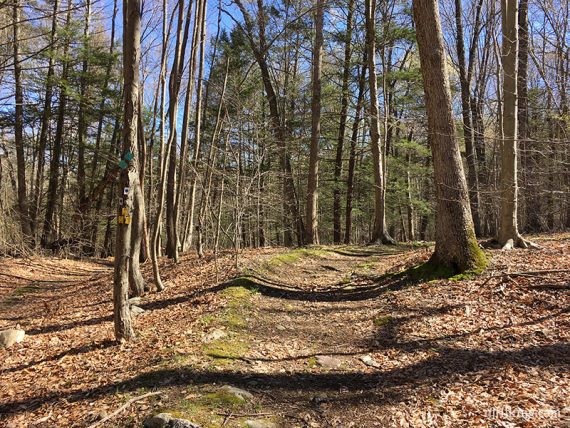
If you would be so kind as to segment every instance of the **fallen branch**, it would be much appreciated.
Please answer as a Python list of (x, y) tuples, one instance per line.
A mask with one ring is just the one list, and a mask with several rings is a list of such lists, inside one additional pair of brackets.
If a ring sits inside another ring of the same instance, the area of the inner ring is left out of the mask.
[(122, 406), (112, 413), (100, 420), (89, 426), (88, 428), (94, 428), (99, 426), (117, 415), (123, 411), (127, 408), (133, 403), (148, 397), (161, 394), (161, 391), (154, 391), (156, 392), (151, 392), (143, 395), (132, 398), (129, 400)]
[(528, 276), (532, 277), (539, 276), (544, 274), (561, 273), (570, 273), (570, 269), (554, 269), (552, 270), (545, 270), (531, 271), (511, 272), (507, 272), (487, 277), (483, 284), (484, 285), (492, 279), (495, 278), (507, 277), (520, 276)]
[(531, 286), (530, 288), (535, 289), (570, 289), (570, 283), (566, 284), (556, 284), (552, 283), (554, 284), (539, 284)]
[(217, 413), (218, 416), (224, 416), (228, 418), (251, 417), (263, 417), (274, 416), (274, 414), (272, 413)]

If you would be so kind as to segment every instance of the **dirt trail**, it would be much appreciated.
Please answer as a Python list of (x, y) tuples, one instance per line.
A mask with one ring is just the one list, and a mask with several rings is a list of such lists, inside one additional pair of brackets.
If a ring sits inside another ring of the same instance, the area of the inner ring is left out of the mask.
[[(146, 416), (163, 411), (198, 422), (204, 427), (244, 427), (247, 420), (284, 427), (413, 427), (500, 426), (561, 427), (568, 416), (570, 346), (569, 297), (563, 286), (570, 280), (568, 273), (510, 278), (502, 273), (527, 270), (570, 269), (570, 239), (563, 237), (541, 241), (542, 251), (491, 252), (493, 266), (481, 277), (422, 282), (410, 268), (428, 259), (430, 249), (399, 247), (328, 247), (293, 250), (256, 250), (242, 253), (240, 273), (234, 269), (230, 253), (217, 261), (186, 256), (180, 265), (165, 264), (162, 271), (170, 286), (165, 293), (147, 295), (139, 305), (146, 311), (135, 320), (137, 340), (119, 347), (112, 342), (110, 268), (98, 263), (50, 260), (36, 263), (60, 276), (42, 276), (32, 293), (15, 293), (24, 283), (13, 284), (1, 276), (0, 326), (19, 322), (30, 334), (22, 344), (0, 352), (0, 425), (52, 427), (69, 426), (84, 427), (148, 391), (161, 391), (161, 395), (136, 402), (105, 426), (138, 427)], [(219, 389), (226, 384), (249, 391), (254, 397), (242, 402)], [(24, 276), (11, 262), (2, 261), (6, 274)], [(80, 277), (65, 277), (64, 272), (75, 270)], [(25, 295), (12, 305), (14, 293)], [(44, 314), (45, 302), (55, 310)], [(218, 272), (220, 283), (212, 282)]]
[[(278, 416), (282, 426), (348, 427), (493, 426), (559, 426), (568, 413), (568, 329), (568, 296), (559, 292), (529, 291), (527, 281), (503, 283), (502, 278), (441, 280), (427, 283), (415, 280), (414, 275), (386, 275), (426, 261), (429, 253), (424, 249), (411, 250), (401, 248), (333, 248), (293, 251), (256, 263), (246, 276), (232, 283), (255, 291), (247, 310), (245, 324), (229, 344), (247, 342), (236, 351), (218, 354), (233, 362), (230, 369), (206, 367), (202, 374), (205, 382), (228, 382), (256, 393), (264, 412)], [(516, 261), (523, 262), (525, 253), (515, 254), (508, 268), (517, 268)], [(497, 269), (502, 269), (503, 254), (496, 252), (494, 258)], [(558, 247), (543, 250), (547, 253), (558, 254)]]

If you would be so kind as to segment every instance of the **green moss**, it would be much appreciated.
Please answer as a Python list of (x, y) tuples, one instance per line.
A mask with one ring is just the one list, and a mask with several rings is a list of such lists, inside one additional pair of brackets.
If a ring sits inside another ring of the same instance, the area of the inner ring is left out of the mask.
[(215, 319), (215, 315), (211, 314), (208, 314), (201, 317), (200, 320), (201, 323), (206, 326), (212, 323)]
[(222, 319), (222, 323), (228, 328), (232, 330), (238, 330), (247, 327), (247, 322), (245, 318), (239, 313), (235, 310), (227, 310)]
[(429, 261), (424, 263), (417, 266), (411, 268), (399, 274), (406, 276), (411, 279), (415, 281), (425, 281), (425, 282), (442, 279), (449, 278), (453, 276), (454, 272), (452, 268), (439, 264)]
[(394, 319), (394, 317), (390, 315), (384, 315), (386, 316), (381, 316), (373, 319), (373, 324), (378, 327), (381, 327), (391, 323)]
[(238, 278), (232, 281), (232, 286), (228, 287), (221, 291), (221, 294), (232, 302), (246, 300), (250, 298), (255, 292), (246, 286), (248, 284), (246, 276), (241, 278)]
[(204, 405), (209, 407), (224, 408), (233, 408), (242, 406), (245, 404), (245, 400), (241, 398), (234, 394), (230, 393), (226, 391), (221, 390), (216, 392), (208, 394), (200, 399), (200, 402)]
[(264, 263), (264, 267), (271, 269), (277, 267), (288, 264), (293, 264), (299, 261), (305, 257), (314, 257), (314, 258), (327, 256), (331, 251), (318, 247), (312, 247), (310, 248), (301, 248), (289, 251), (285, 253), (279, 254), (273, 257)]
[(32, 285), (30, 285), (26, 286), (18, 287), (14, 292), (15, 295), (21, 295), (33, 293), (41, 289), (40, 288), (40, 287)]
[(481, 249), (476, 238), (475, 234), (473, 230), (469, 232), (469, 251), (471, 255), (470, 266), (467, 266), (462, 273), (470, 272), (473, 276), (481, 273), (487, 268), (488, 264), (488, 258), (483, 249)]
[(316, 357), (311, 357), (307, 360), (307, 364), (309, 368), (312, 368), (317, 366), (317, 361)]
[(244, 342), (233, 339), (228, 340), (220, 339), (204, 345), (203, 352), (208, 356), (219, 359), (227, 359), (232, 360), (241, 358), (245, 355), (249, 348), (248, 344)]
[(223, 418), (217, 413), (235, 411), (247, 405), (245, 401), (234, 395), (225, 391), (215, 391), (202, 396), (190, 399), (181, 399), (169, 404), (169, 406), (160, 410), (160, 412), (168, 413), (177, 418), (188, 419), (201, 426), (206, 427), (219, 427), (223, 422)]

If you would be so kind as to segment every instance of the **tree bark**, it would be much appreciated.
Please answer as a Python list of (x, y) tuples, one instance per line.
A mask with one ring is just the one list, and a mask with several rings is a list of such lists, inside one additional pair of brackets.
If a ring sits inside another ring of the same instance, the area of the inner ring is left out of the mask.
[(358, 86), (358, 92), (354, 118), (352, 128), (350, 143), (350, 151), (347, 175), (347, 185), (345, 219), (345, 228), (344, 243), (350, 245), (352, 233), (352, 214), (353, 206), (354, 184), (354, 180), (356, 165), (356, 148), (361, 118), (361, 114), (364, 102), (364, 94), (366, 77), (367, 61), (366, 49), (363, 54), (362, 65), (359, 73)]
[[(56, 238), (55, 223), (55, 211), (57, 200), (57, 195), (59, 184), (59, 179), (60, 159), (63, 147), (64, 129), (68, 94), (67, 89), (69, 69), (70, 66), (68, 57), (69, 49), (69, 40), (65, 39), (63, 42), (63, 61), (61, 77), (60, 78), (58, 114), (56, 128), (55, 137), (52, 143), (50, 158), (49, 179), (47, 193), (46, 212), (43, 227), (41, 242), (42, 246), (46, 247)], [(66, 27), (71, 23), (71, 0), (68, 0), (67, 6)]]
[(14, 140), (16, 149), (17, 171), (17, 188), (18, 206), (22, 231), (26, 239), (30, 238), (32, 232), (29, 215), (29, 209), (27, 196), (26, 177), (26, 172), (25, 168), (26, 164), (24, 146), (23, 130), (24, 126), (23, 109), (24, 101), (21, 74), (22, 76), (22, 69), (20, 61), (20, 0), (14, 0), (13, 9), (13, 44), (14, 66), (15, 104), (15, 125)]
[(340, 185), (342, 173), (343, 162), (344, 142), (346, 130), (349, 95), (349, 81), (351, 66), (351, 57), (352, 51), (351, 47), (353, 27), (354, 0), (349, 0), (346, 23), (346, 30), (344, 44), (344, 54), (341, 96), (340, 122), (339, 126), (336, 153), (334, 173), (333, 206), (333, 243), (340, 243), (342, 234), (341, 225), (341, 190)]
[(315, 11), (315, 34), (313, 52), (312, 77), (311, 123), (311, 139), (307, 191), (306, 203), (305, 240), (305, 244), (319, 244), (318, 227), (318, 179), (319, 163), (318, 163), (321, 128), (321, 74), (323, 51), (323, 34), (324, 4), (324, 0), (316, 0)]
[(185, 246), (189, 246), (192, 240), (192, 236), (194, 225), (194, 213), (196, 196), (197, 178), (197, 169), (200, 158), (201, 150), (202, 104), (203, 106), (203, 82), (205, 54), (206, 22), (205, 14), (206, 12), (206, 0), (203, 0), (200, 14), (201, 18), (199, 22), (200, 48), (200, 55), (198, 67), (196, 94), (195, 126), (194, 147), (194, 154), (191, 174), (189, 210), (188, 209), (187, 242)]
[(137, 156), (139, 84), (141, 12), (140, 0), (123, 0), (123, 69), (124, 91), (124, 115), (123, 138), (121, 153), (128, 166), (121, 171), (119, 182), (119, 192), (123, 194), (123, 206), (118, 206), (117, 212), (118, 224), (116, 230), (116, 239), (114, 281), (114, 314), (115, 336), (118, 341), (131, 339), (134, 335), (132, 327), (128, 296), (130, 279), (138, 272), (130, 272), (132, 248), (131, 235), (133, 228), (127, 218), (132, 218), (133, 223), (138, 222), (140, 217), (137, 205), (134, 201), (140, 193)]
[[(188, 3), (186, 21), (184, 17), (184, 0), (179, 0), (178, 26), (174, 58), (171, 71), (169, 83), (169, 136), (167, 144), (167, 150), (168, 156), (164, 158), (166, 177), (166, 183), (163, 182), (162, 185), (166, 184), (166, 255), (177, 262), (179, 261), (178, 244), (178, 238), (176, 233), (174, 208), (175, 202), (176, 180), (177, 146), (178, 103), (188, 35), (190, 18), (192, 7), (192, 0)], [(184, 31), (182, 31), (184, 22), (185, 22)]]
[(517, 164), (518, 140), (517, 132), (518, 128), (517, 111), (518, 105), (517, 84), (518, 30), (518, 0), (501, 0), (502, 29), (502, 50), (501, 57), (503, 72), (503, 110), (502, 114), (503, 134), (501, 153), (500, 194), (500, 209), (498, 239), (499, 245), (506, 249), (512, 248), (516, 246), (527, 247), (526, 243), (519, 233), (518, 226), (518, 171)]
[[(470, 103), (470, 92), (472, 76), (473, 53), (470, 49), (469, 65), (468, 69), (465, 51), (461, 0), (455, 0), (455, 16), (457, 31), (456, 45), (458, 57), (461, 92), (461, 100), (464, 140), (465, 144), (467, 167), (467, 181), (469, 192), (470, 205), (476, 234), (477, 236), (481, 235), (479, 205), (479, 189), (473, 133), (473, 121), (471, 116)], [(479, 21), (480, 7), (478, 9), (476, 21)], [(473, 30), (476, 35), (478, 31), (477, 23)]]
[(366, 16), (366, 41), (368, 61), (370, 96), (370, 133), (374, 174), (374, 224), (371, 239), (372, 243), (394, 244), (395, 242), (389, 235), (386, 228), (385, 209), (385, 193), (384, 170), (384, 162), (380, 145), (380, 124), (378, 100), (378, 90), (376, 70), (376, 35), (375, 22), (376, 0), (365, 0)]
[(456, 272), (471, 270), (480, 270), (486, 267), (487, 261), (476, 240), (469, 204), (468, 192), (458, 143), (455, 135), (455, 131), (450, 88), (446, 63), (446, 58), (437, 0), (414, 0), (413, 5), (413, 13), (416, 27), (428, 122), (428, 132), (433, 158), (436, 193), (436, 244), (435, 251), (430, 260), (432, 264), (445, 266)]
[(59, 4), (59, 0), (54, 0), (52, 23), (50, 38), (51, 49), (49, 50), (48, 69), (46, 77), (46, 86), (44, 102), (44, 106), (42, 114), (39, 139), (38, 160), (34, 196), (32, 200), (33, 204), (31, 208), (33, 210), (31, 214), (34, 231), (34, 236), (36, 235), (38, 226), (37, 222), (40, 212), (45, 164), (45, 154), (47, 145), (49, 126), (51, 118), (54, 81), (54, 58), (55, 48), (53, 47), (57, 31)]

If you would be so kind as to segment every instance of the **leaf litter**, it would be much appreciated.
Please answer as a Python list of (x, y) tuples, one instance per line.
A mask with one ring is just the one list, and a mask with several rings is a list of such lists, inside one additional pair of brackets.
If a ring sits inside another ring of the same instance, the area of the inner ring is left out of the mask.
[[(569, 416), (569, 330), (570, 235), (532, 237), (543, 247), (539, 250), (489, 251), (492, 266), (477, 278), (403, 282), (397, 273), (429, 259), (430, 248), (382, 247), (323, 247), (283, 257), (297, 250), (275, 249), (244, 250), (240, 257), (241, 269), (236, 271), (232, 254), (223, 254), (216, 264), (211, 254), (203, 259), (186, 255), (180, 264), (161, 261), (168, 288), (164, 293), (148, 293), (137, 305), (146, 310), (134, 320), (136, 340), (119, 345), (113, 343), (112, 307), (112, 265), (110, 260), (65, 260), (53, 258), (0, 259), (0, 328), (22, 327), (28, 334), (23, 342), (0, 351), (0, 426), (86, 427), (112, 413), (136, 396), (159, 390), (162, 394), (137, 401), (109, 421), (110, 426), (140, 426), (144, 418), (168, 408), (190, 418), (199, 415), (210, 426), (241, 426), (246, 419), (227, 415), (259, 415), (285, 427), (458, 427), (562, 427)], [(205, 401), (226, 384), (252, 392), (254, 399), (243, 408), (234, 408), (218, 399), (214, 405)], [(204, 349), (213, 343), (227, 354), (208, 356)], [(549, 270), (558, 272), (517, 275), (508, 274)], [(215, 339), (207, 344), (201, 339), (214, 332)], [(144, 266), (144, 276), (150, 283), (150, 266)], [(244, 287), (251, 293), (224, 291)], [(245, 273), (247, 280), (228, 282)]]

